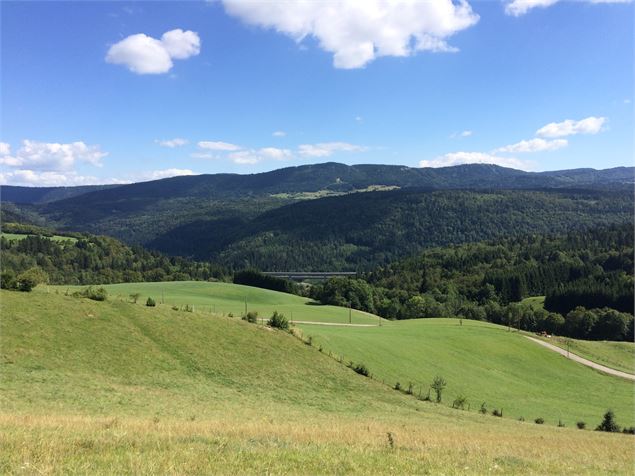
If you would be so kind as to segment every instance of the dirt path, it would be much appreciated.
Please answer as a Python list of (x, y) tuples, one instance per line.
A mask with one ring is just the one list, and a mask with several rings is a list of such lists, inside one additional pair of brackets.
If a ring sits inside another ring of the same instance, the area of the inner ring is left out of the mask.
[(378, 324), (359, 324), (337, 323), (324, 322), (308, 321), (297, 321), (293, 320), (295, 321), (290, 321), (294, 324), (304, 324), (317, 325), (330, 326), (353, 327), (378, 327)]
[(616, 376), (635, 381), (635, 375), (607, 367), (576, 355), (561, 348), (538, 339), (528, 336), (524, 336), (527, 338), (547, 348), (573, 360), (587, 366), (608, 374)]

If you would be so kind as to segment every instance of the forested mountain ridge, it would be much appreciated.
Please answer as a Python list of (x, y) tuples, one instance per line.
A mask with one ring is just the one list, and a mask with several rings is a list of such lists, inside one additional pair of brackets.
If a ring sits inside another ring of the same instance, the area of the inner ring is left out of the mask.
[[(633, 222), (632, 167), (597, 171), (590, 169), (540, 173), (530, 173), (489, 165), (470, 165), (433, 169), (378, 165), (349, 166), (333, 163), (282, 168), (268, 173), (248, 175), (225, 174), (180, 177), (108, 188), (49, 203), (19, 205), (3, 204), (3, 215), (14, 221), (24, 221), (61, 230), (79, 231), (115, 237), (129, 244), (141, 245), (172, 255), (208, 260), (236, 269), (251, 267), (272, 271), (367, 270), (419, 252), (429, 247), (493, 239), (532, 233), (556, 233), (593, 226)], [(378, 186), (397, 190), (369, 191)]]
[(487, 164), (473, 164), (439, 168), (415, 168), (406, 166), (365, 164), (351, 166), (331, 162), (326, 163), (289, 167), (256, 174), (207, 174), (192, 176), (182, 176), (124, 185), (111, 185), (72, 187), (29, 187), (3, 186), (3, 201), (27, 204), (46, 203), (82, 196), (80, 200), (92, 205), (100, 203), (127, 200), (152, 200), (188, 197), (229, 199), (251, 195), (258, 196), (283, 193), (316, 192), (322, 190), (345, 192), (362, 189), (375, 185), (393, 186), (402, 188), (413, 187), (440, 189), (453, 188), (493, 188), (498, 189), (515, 188), (566, 187), (601, 185), (616, 183), (633, 183), (635, 172), (634, 167), (619, 167), (605, 170), (579, 169), (533, 173)]
[(567, 191), (434, 191), (398, 190), (386, 192), (373, 192), (299, 202), (267, 211), (250, 220), (201, 220), (174, 228), (147, 244), (151, 247), (170, 253), (182, 252), (200, 259), (212, 257), (222, 263), (240, 268), (253, 266), (265, 270), (354, 270), (367, 269), (418, 253), (426, 248), (536, 233), (559, 233), (593, 226), (632, 222), (633, 198), (629, 192)]

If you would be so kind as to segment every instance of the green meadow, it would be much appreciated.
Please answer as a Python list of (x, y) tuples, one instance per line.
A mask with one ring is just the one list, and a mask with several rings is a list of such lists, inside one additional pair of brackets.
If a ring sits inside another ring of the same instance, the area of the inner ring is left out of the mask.
[(390, 323), (382, 327), (366, 328), (339, 328), (320, 326), (302, 325), (303, 334), (324, 350), (342, 356), (344, 360), (365, 364), (374, 377), (392, 387), (398, 382), (404, 390), (411, 384), (416, 395), (427, 395), (430, 383), (438, 374), (448, 382), (442, 398), (449, 406), (458, 395), (468, 398), (471, 411), (477, 411), (484, 401), (488, 410), (502, 409), (504, 417), (517, 419), (523, 416), (528, 422), (540, 417), (549, 425), (556, 425), (560, 422), (573, 427), (579, 420), (593, 426), (598, 425), (607, 407), (613, 409), (622, 424), (628, 426), (635, 425), (633, 407), (635, 384), (627, 380), (606, 375), (569, 360), (530, 341), (518, 332), (509, 332), (506, 327), (475, 321), (451, 319), (420, 319)]
[[(630, 474), (633, 465), (632, 436), (542, 425), (451, 409), (447, 405), (419, 401), (375, 380), (364, 377), (290, 334), (225, 316), (172, 310), (168, 305), (154, 308), (113, 299), (101, 303), (50, 292), (23, 293), (4, 291), (0, 291), (2, 352), (0, 388), (0, 471), (4, 474), (242, 474), (247, 473), (448, 474)], [(350, 330), (373, 330), (390, 332), (401, 327), (395, 324), (381, 328), (338, 328), (344, 336)], [(472, 361), (483, 360), (491, 350), (472, 345)], [(461, 355), (461, 338), (445, 343)], [(432, 357), (421, 361), (421, 369), (434, 365)], [(398, 362), (402, 354), (395, 352), (391, 358)]]
[[(158, 304), (182, 306), (189, 305), (202, 312), (239, 316), (243, 315), (246, 307), (248, 311), (257, 311), (261, 317), (267, 318), (275, 311), (282, 312), (289, 320), (337, 323), (349, 323), (349, 310), (341, 307), (321, 305), (303, 297), (247, 286), (215, 282), (183, 281), (181, 282), (158, 282), (128, 283), (104, 285), (111, 299), (118, 300), (129, 300), (131, 294), (140, 293), (139, 303), (145, 303), (148, 297), (152, 297)], [(352, 324), (379, 324), (379, 317), (359, 311), (351, 310), (350, 315)], [(50, 286), (49, 291), (72, 292), (86, 286)]]

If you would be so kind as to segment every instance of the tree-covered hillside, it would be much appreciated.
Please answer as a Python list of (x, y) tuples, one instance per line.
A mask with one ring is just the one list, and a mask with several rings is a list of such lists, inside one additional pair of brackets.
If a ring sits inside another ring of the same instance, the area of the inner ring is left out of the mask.
[[(632, 224), (572, 232), (561, 236), (531, 235), (516, 238), (431, 249), (417, 256), (379, 267), (359, 279), (334, 279), (312, 288), (313, 297), (325, 303), (351, 306), (357, 309), (378, 313), (384, 317), (402, 319), (447, 316), (455, 316), (512, 325), (527, 330), (558, 332), (576, 337), (620, 340), (633, 338), (634, 267), (633, 262), (634, 235)], [(518, 304), (524, 297), (546, 295), (545, 309)]]
[(264, 270), (352, 270), (367, 269), (418, 253), (426, 248), (536, 233), (560, 233), (575, 229), (632, 221), (633, 199), (629, 192), (567, 191), (433, 191), (399, 190), (397, 191), (361, 193), (301, 202), (267, 211), (250, 220), (239, 217), (216, 220), (200, 220), (174, 228), (148, 243), (150, 247), (172, 254), (183, 254), (201, 259), (214, 259), (237, 268), (254, 267)]

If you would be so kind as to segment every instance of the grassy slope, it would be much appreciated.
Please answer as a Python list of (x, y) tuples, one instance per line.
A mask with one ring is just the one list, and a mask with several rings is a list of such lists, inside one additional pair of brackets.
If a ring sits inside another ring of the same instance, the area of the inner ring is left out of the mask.
[(531, 335), (566, 350), (567, 348), (567, 341), (569, 341), (569, 348), (571, 352), (590, 360), (612, 368), (633, 374), (635, 371), (635, 343), (631, 342), (599, 341), (592, 341), (573, 339), (568, 339), (564, 337), (554, 336), (547, 338)]
[[(633, 468), (632, 437), (539, 426), (454, 410), (405, 397), (372, 380), (360, 376), (288, 335), (229, 318), (114, 302), (101, 303), (44, 293), (23, 294), (0, 291), (2, 348), (0, 394), (0, 472), (46, 474), (178, 473), (182, 474), (263, 472), (318, 473), (434, 473), (455, 474), (497, 472), (503, 474), (527, 473), (626, 474)], [(390, 431), (394, 443), (392, 448), (386, 436)]]
[[(244, 314), (246, 298), (248, 310), (257, 311), (263, 317), (268, 317), (276, 310), (283, 313), (287, 318), (295, 320), (348, 323), (349, 315), (348, 309), (334, 306), (313, 305), (309, 299), (293, 295), (253, 287), (224, 283), (214, 283), (195, 281), (185, 281), (181, 282), (145, 283), (124, 283), (104, 286), (111, 297), (127, 299), (131, 293), (141, 293), (140, 302), (144, 303), (150, 295), (160, 304), (162, 296), (166, 304), (184, 305), (189, 303), (202, 311), (238, 315)], [(354, 310), (351, 312), (352, 323), (363, 324), (378, 324), (378, 317)], [(59, 286), (50, 288), (64, 292), (68, 289), (72, 290), (78, 287)]]
[[(40, 236), (38, 235), (26, 234), (4, 233), (0, 233), (1, 236), (8, 240), (20, 240), (24, 239), (29, 236)], [(58, 235), (54, 235), (52, 236), (47, 236), (44, 238), (48, 238), (54, 241), (62, 242), (67, 241), (73, 243), (77, 241), (77, 239), (73, 237), (64, 236)]]
[(436, 375), (442, 375), (448, 383), (444, 399), (449, 405), (457, 395), (463, 394), (470, 400), (472, 409), (478, 408), (485, 401), (489, 409), (502, 408), (505, 416), (530, 420), (541, 417), (549, 424), (557, 424), (560, 418), (568, 427), (581, 420), (592, 426), (598, 424), (607, 408), (612, 408), (623, 425), (629, 426), (635, 424), (632, 408), (635, 386), (626, 380), (608, 376), (568, 360), (531, 342), (518, 333), (510, 333), (503, 327), (485, 323), (464, 320), (462, 327), (456, 319), (421, 319), (394, 323), (374, 328), (331, 328), (320, 326), (303, 326), (304, 333), (313, 337), (316, 344), (343, 356), (347, 360), (364, 363), (375, 376), (390, 385), (400, 382), (402, 388), (412, 382), (417, 393), (421, 385), (425, 396), (429, 384)]

